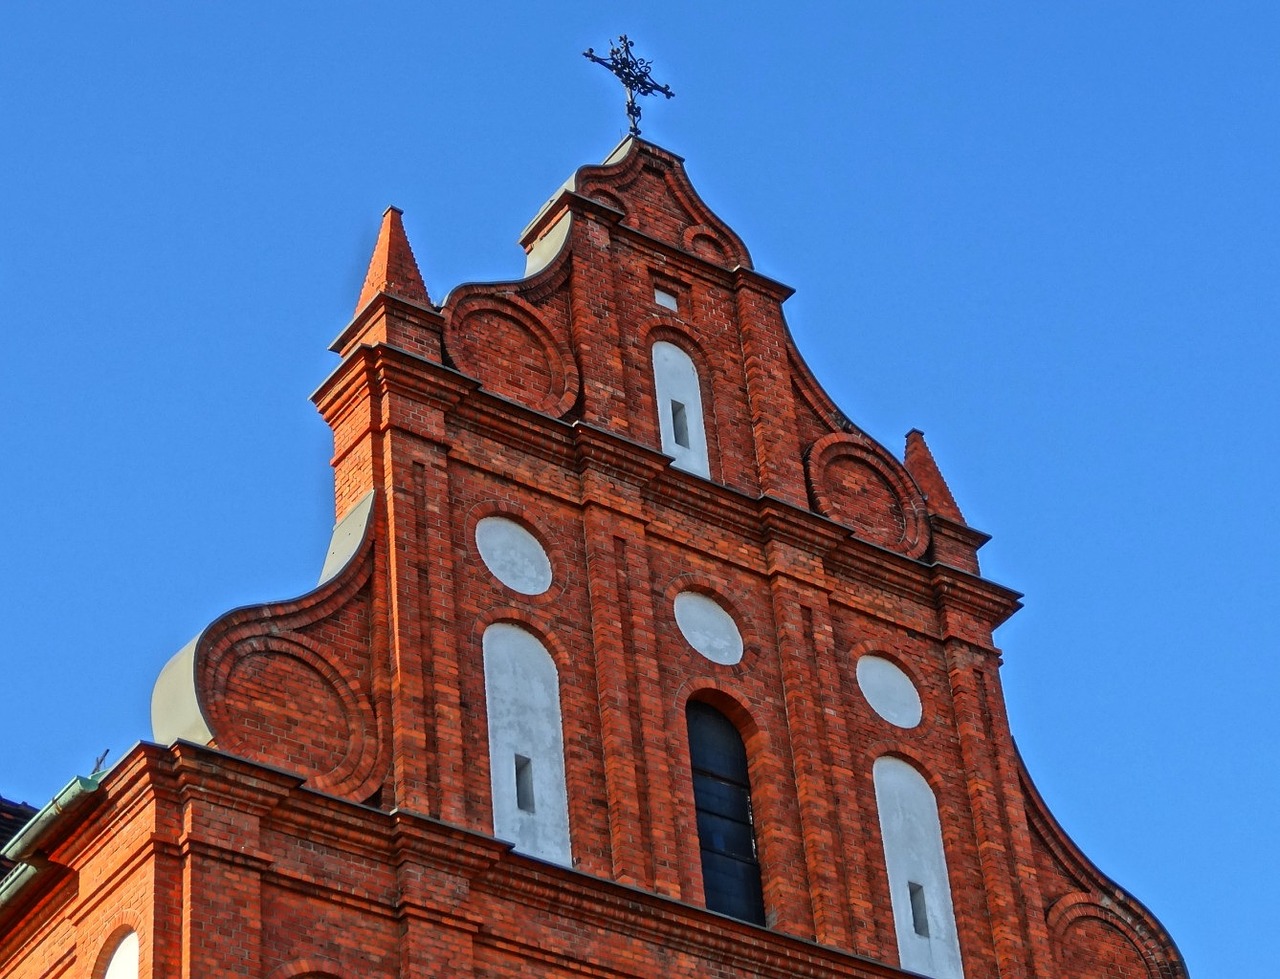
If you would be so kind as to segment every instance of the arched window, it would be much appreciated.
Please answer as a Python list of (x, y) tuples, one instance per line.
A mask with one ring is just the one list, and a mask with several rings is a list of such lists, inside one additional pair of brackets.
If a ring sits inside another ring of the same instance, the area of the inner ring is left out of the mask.
[(690, 702), (686, 710), (699, 841), (706, 902), (708, 909), (760, 925), (765, 924), (762, 883), (755, 836), (746, 749), (735, 727), (723, 714), (702, 702)]
[(516, 626), (499, 622), (487, 628), (482, 638), (488, 723), (494, 835), (512, 842), (518, 851), (566, 866), (572, 866), (558, 675), (552, 656), (533, 635)]
[(901, 967), (937, 979), (963, 979), (963, 970), (936, 799), (924, 776), (902, 759), (887, 756), (877, 759), (873, 766), (875, 792)]
[(673, 466), (709, 479), (710, 472), (700, 384), (696, 367), (686, 352), (671, 342), (659, 341), (653, 345), (652, 355), (662, 451), (673, 458)]
[(139, 979), (139, 944), (136, 932), (130, 931), (119, 940), (103, 974), (103, 979)]

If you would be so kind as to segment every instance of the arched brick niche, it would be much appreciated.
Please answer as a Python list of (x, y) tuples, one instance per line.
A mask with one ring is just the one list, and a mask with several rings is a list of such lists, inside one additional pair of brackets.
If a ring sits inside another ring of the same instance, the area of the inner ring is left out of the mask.
[(447, 350), (461, 371), (481, 381), (485, 390), (553, 417), (564, 416), (576, 402), (580, 385), (579, 372), (566, 338), (548, 326), (532, 306), (514, 297), (471, 295), (463, 297), (449, 309), (446, 337)]
[(809, 485), (813, 505), (818, 512), (851, 528), (858, 537), (916, 559), (924, 554), (930, 542), (924, 501), (900, 466), (867, 439), (846, 433), (834, 433), (818, 440), (809, 450), (807, 462)]

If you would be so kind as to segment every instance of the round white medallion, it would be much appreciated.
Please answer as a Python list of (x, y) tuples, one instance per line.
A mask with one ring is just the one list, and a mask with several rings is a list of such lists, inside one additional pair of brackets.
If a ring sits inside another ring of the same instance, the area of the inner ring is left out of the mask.
[(723, 665), (731, 665), (740, 661), (743, 654), (743, 642), (739, 631), (732, 617), (716, 602), (702, 594), (686, 591), (677, 595), (674, 601), (674, 613), (677, 624), (683, 636), (694, 649), (712, 662)]
[(475, 541), (481, 557), (489, 571), (502, 583), (516, 592), (527, 595), (539, 595), (546, 591), (552, 583), (552, 568), (545, 549), (534, 536), (514, 521), (501, 517), (485, 517), (476, 524)]
[(856, 668), (857, 683), (866, 701), (879, 716), (890, 723), (903, 728), (912, 728), (919, 724), (922, 717), (922, 705), (918, 692), (911, 680), (903, 670), (887, 659), (872, 655), (865, 655), (858, 660)]

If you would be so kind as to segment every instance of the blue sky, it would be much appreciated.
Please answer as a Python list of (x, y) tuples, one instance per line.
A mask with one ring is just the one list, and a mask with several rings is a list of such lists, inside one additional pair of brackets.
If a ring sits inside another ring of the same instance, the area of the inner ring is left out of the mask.
[(318, 575), (332, 519), (328, 432), (307, 398), (336, 362), (326, 347), (350, 317), (384, 206), (399, 205), (433, 298), (463, 282), (519, 276), (518, 232), (573, 168), (602, 159), (626, 130), (619, 90), (579, 53), (626, 30), (678, 97), (645, 107), (644, 136), (682, 155), (703, 198), (744, 238), (760, 271), (795, 287), (787, 321), (815, 373), (852, 420), (897, 452), (908, 428), (923, 428), (969, 523), (995, 536), (982, 553), (985, 574), (1026, 594), (1026, 608), (998, 632), (1011, 725), (1033, 776), (1059, 819), (1092, 860), (1161, 916), (1197, 976), (1272, 977), (1273, 881), (1279, 876), (1276, 600), (1277, 326), (1280, 321), (1280, 7), (1272, 3), (736, 3), (650, 2), (643, 4), (41, 3), (0, 6), (0, 303), (7, 552), (0, 592), (0, 794), (40, 804), (109, 746), (115, 759), (148, 733), (149, 688), (167, 657), (227, 608), (304, 593)]

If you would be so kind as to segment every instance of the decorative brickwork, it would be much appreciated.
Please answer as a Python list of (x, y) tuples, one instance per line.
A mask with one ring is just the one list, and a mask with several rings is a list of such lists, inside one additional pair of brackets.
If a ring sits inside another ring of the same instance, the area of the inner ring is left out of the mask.
[(401, 210), (390, 206), (384, 213), (373, 255), (356, 307), (357, 313), (376, 295), (383, 292), (425, 305), (430, 302), (424, 283), (404, 230)]
[[(745, 246), (694, 193), (678, 156), (630, 137), (601, 165), (580, 169), (524, 232), (531, 274), (518, 282), (463, 286), (432, 307), (396, 211), (388, 211), (355, 318), (333, 345), (343, 361), (313, 397), (333, 432), (337, 515), (362, 514), (339, 528), (325, 582), (303, 599), (229, 612), (172, 661), (156, 691), (157, 731), (207, 732), (206, 743), (140, 747), (118, 765), (78, 817), (56, 824), (41, 844), (46, 870), (0, 913), (0, 974), (90, 974), (101, 948), (125, 926), (140, 933), (142, 976), (366, 977), (475, 976), (903, 976), (888, 875), (872, 773), (877, 759), (894, 756), (919, 773), (936, 802), (944, 857), (930, 864), (949, 902), (912, 879), (909, 926), (928, 939), (930, 913), (953, 913), (964, 974), (975, 979), (1183, 979), (1186, 969), (1158, 921), (1090, 865), (1051, 819), (1023, 769), (1005, 719), (992, 631), (1019, 607), (1018, 595), (979, 576), (977, 551), (987, 537), (967, 526), (921, 435), (911, 433), (904, 462), (848, 421), (821, 390), (795, 349), (780, 309), (790, 290), (753, 270)], [(561, 865), (534, 859), (493, 838), (494, 791), (513, 785), (503, 819), (536, 819), (546, 769), (486, 685), (482, 636), (505, 623), (546, 649), (558, 678), (571, 855)], [(766, 928), (705, 911), (686, 708), (705, 702), (734, 725), (748, 754), (751, 820), (763, 888)], [(659, 410), (676, 412), (668, 438), (692, 417), (657, 401), (653, 344), (677, 345), (698, 377), (709, 479), (680, 470), (661, 451)], [(911, 724), (864, 700), (856, 673), (861, 656), (876, 656), (912, 705)], [(481, 557), (476, 526), (497, 516), (521, 528), (489, 539)], [(491, 762), (489, 736), (496, 729), (517, 748)]]

